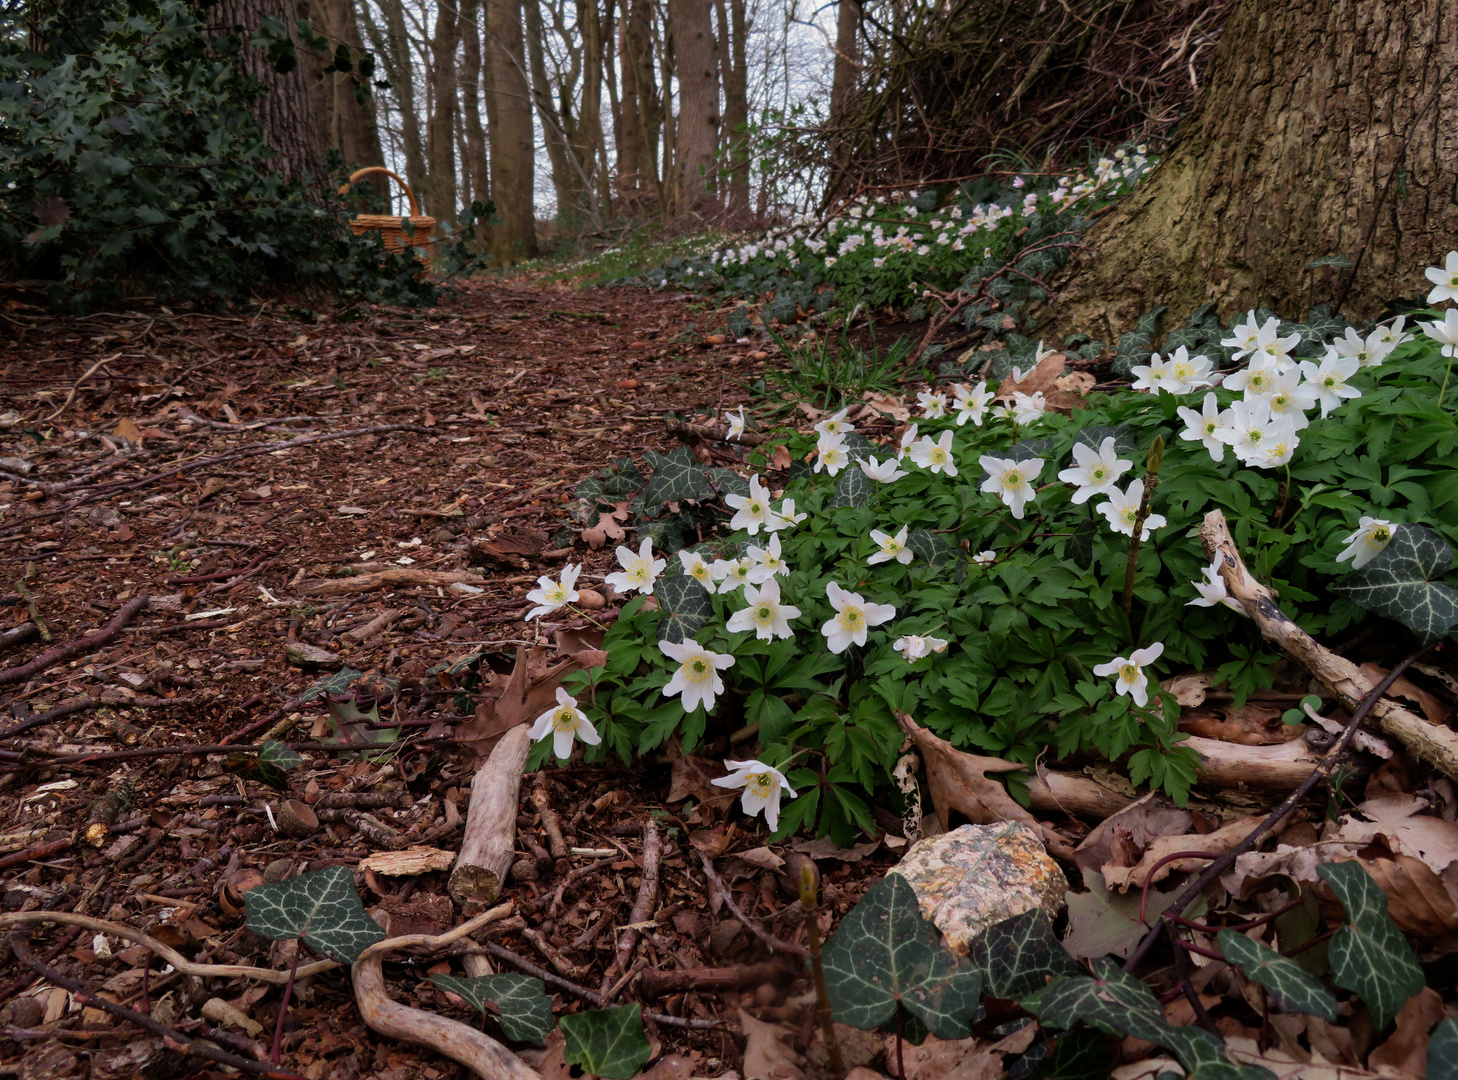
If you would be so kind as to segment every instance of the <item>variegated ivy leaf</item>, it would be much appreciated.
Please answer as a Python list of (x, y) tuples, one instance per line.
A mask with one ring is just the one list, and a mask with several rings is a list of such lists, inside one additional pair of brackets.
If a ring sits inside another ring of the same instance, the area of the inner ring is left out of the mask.
[(561, 1027), (565, 1039), (564, 1060), (569, 1064), (579, 1065), (589, 1074), (609, 1080), (628, 1080), (636, 1075), (651, 1055), (651, 1048), (643, 1029), (640, 1004), (635, 1003), (605, 1010), (593, 1011), (561, 1017)]
[(364, 672), (345, 666), (335, 673), (317, 680), (306, 689), (298, 702), (302, 704), (324, 695), (343, 694)]
[(1049, 984), (1038, 997), (1034, 1006), (1040, 1021), (1045, 1025), (1068, 1029), (1081, 1021), (1107, 1034), (1127, 1035), (1161, 1044), (1170, 1030), (1159, 1002), (1145, 984), (1122, 970), (1115, 961), (1105, 958), (1095, 963), (1096, 977), (1081, 974), (1062, 977)]
[(310, 872), (276, 883), (260, 885), (245, 894), (247, 928), (262, 936), (275, 940), (300, 938), (315, 951), (345, 964), (352, 964), (364, 949), (385, 937), (384, 930), (367, 915), (356, 891), (351, 871), (340, 865)]
[(657, 635), (659, 640), (677, 643), (693, 639), (709, 622), (713, 613), (713, 602), (702, 586), (692, 577), (681, 575), (659, 579), (655, 587), (655, 595), (661, 614)]
[(1332, 591), (1344, 595), (1368, 611), (1394, 619), (1412, 630), (1420, 646), (1432, 645), (1443, 637), (1458, 621), (1458, 591), (1441, 580), (1453, 562), (1452, 552), (1445, 540), (1434, 531), (1418, 525), (1400, 524), (1393, 527), (1393, 535), (1386, 548), (1368, 562), (1364, 567), (1331, 586)]
[(1433, 1031), (1429, 1045), (1426, 1076), (1428, 1080), (1458, 1080), (1458, 1021), (1450, 1017), (1443, 1020)]
[(688, 447), (679, 447), (666, 456), (651, 452), (644, 455), (653, 470), (652, 475), (642, 493), (642, 500), (646, 507), (656, 507), (666, 502), (683, 502), (697, 499), (705, 481), (703, 469), (694, 459)]
[(279, 740), (268, 740), (261, 744), (258, 754), (260, 763), (272, 766), (285, 772), (292, 770), (303, 763), (303, 757)]
[(986, 993), (1001, 999), (1021, 1000), (1043, 989), (1050, 978), (1081, 973), (1082, 969), (1054, 935), (1047, 913), (1035, 908), (992, 925), (972, 940), (969, 959), (984, 977)]
[(1292, 960), (1234, 930), (1222, 930), (1217, 938), (1226, 960), (1239, 967), (1248, 978), (1264, 987), (1275, 996), (1284, 1011), (1312, 1014), (1334, 1023), (1337, 1018), (1337, 1000), (1329, 990)]
[(835, 494), (829, 505), (830, 509), (865, 506), (870, 500), (872, 492), (872, 481), (868, 479), (858, 466), (852, 464), (842, 470), (836, 482)]
[(919, 527), (911, 530), (908, 537), (907, 546), (918, 558), (933, 566), (940, 566), (946, 563), (951, 556), (953, 549), (944, 536)]
[(491, 1012), (492, 1005), (503, 1034), (510, 1040), (541, 1045), (555, 1026), (551, 1000), (545, 993), (545, 986), (541, 980), (519, 974), (511, 973), (468, 978), (439, 973), (431, 977), (432, 982), (443, 989), (457, 994), (483, 1013)]
[(921, 916), (916, 894), (904, 877), (892, 873), (872, 887), (845, 918), (823, 953), (826, 983), (834, 1018), (860, 1029), (874, 1029), (894, 1019), (899, 1004), (940, 1039), (966, 1038), (971, 1023), (980, 1013), (981, 974), (963, 964), (941, 938), (939, 931)]
[(1316, 869), (1342, 903), (1348, 922), (1330, 941), (1329, 954), (1335, 985), (1355, 992), (1366, 1004), (1376, 1029), (1385, 1029), (1408, 999), (1421, 990), (1426, 981), (1410, 944), (1389, 917), (1386, 896), (1358, 861), (1325, 864)]

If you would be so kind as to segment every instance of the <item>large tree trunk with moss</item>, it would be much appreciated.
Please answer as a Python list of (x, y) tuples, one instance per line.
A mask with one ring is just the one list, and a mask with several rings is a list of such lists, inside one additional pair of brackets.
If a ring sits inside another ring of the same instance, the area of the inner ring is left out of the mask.
[[(1088, 232), (1085, 250), (1072, 263), (1055, 303), (1058, 330), (1085, 331), (1107, 340), (1156, 305), (1167, 304), (1166, 326), (1211, 300), (1223, 317), (1265, 304), (1290, 317), (1301, 317), (1311, 304), (1336, 301), (1348, 317), (1377, 315), (1386, 299), (1426, 291), (1422, 271), (1458, 242), (1458, 22), (1442, 0), (1359, 0), (1274, 4), (1261, 0), (1242, 0), (1227, 21), (1206, 83), (1163, 161), (1135, 193)], [(1353, 261), (1352, 267), (1307, 265), (1329, 255)]]
[(524, 257), (535, 257), (538, 252), (534, 213), (534, 140), (531, 89), (527, 79), (521, 0), (485, 0), (486, 17), (485, 84), (490, 146), (490, 181), (500, 224), (492, 229), (491, 251), (495, 258), (508, 265)]
[[(384, 164), (373, 95), (361, 102), (356, 92), (356, 78), (373, 94), (372, 80), (341, 72), (323, 73), (333, 59), (333, 50), (341, 44), (349, 49), (352, 62), (357, 62), (364, 50), (353, 0), (300, 0), (300, 15), (311, 20), (314, 30), (330, 42), (327, 56), (305, 51), (315, 115), (325, 151), (338, 150), (346, 167), (379, 166)], [(375, 189), (383, 193), (387, 189), (382, 182)]]
[(218, 0), (205, 14), (213, 34), (236, 34), (241, 43), (240, 60), (244, 72), (257, 78), (267, 90), (253, 109), (261, 124), (267, 144), (277, 153), (271, 164), (286, 181), (310, 180), (322, 191), (323, 163), (322, 141), (308, 85), (306, 64), (295, 63), (293, 69), (280, 74), (266, 52), (249, 43), (250, 35), (259, 30), (266, 15), (279, 19), (293, 37), (296, 57), (303, 51), (295, 33), (299, 16), (297, 0)]
[(712, 212), (714, 199), (710, 191), (717, 188), (716, 159), (720, 121), (718, 68), (711, 13), (711, 0), (669, 0), (674, 52), (679, 76), (680, 100), (674, 168), (675, 208), (680, 215)]

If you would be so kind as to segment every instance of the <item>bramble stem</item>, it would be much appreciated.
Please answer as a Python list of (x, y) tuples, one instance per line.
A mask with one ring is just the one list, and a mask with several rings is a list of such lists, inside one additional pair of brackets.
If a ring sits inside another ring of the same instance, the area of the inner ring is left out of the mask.
[(276, 1066), (281, 1063), (281, 1043), (285, 1019), (299, 961), (299, 956), (303, 946), (302, 940), (296, 939), (295, 955), (292, 962), (281, 1000), (274, 1033), (270, 1059), (271, 1064)]

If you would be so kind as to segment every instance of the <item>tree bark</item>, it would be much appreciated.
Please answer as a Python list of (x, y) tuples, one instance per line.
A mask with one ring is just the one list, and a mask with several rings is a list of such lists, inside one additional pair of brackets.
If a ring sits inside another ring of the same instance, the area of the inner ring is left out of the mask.
[[(1164, 160), (1132, 196), (1089, 231), (1084, 252), (1072, 264), (1056, 304), (1058, 329), (1091, 332), (1107, 341), (1155, 305), (1168, 304), (1167, 327), (1210, 300), (1226, 318), (1264, 304), (1297, 319), (1314, 303), (1342, 300), (1347, 317), (1375, 316), (1387, 299), (1426, 291), (1422, 271), (1453, 246), (1458, 229), (1458, 140), (1458, 25), (1438, 0), (1356, 0), (1274, 5), (1258, 0), (1241, 0), (1226, 23), (1207, 81)], [(1332, 254), (1355, 261), (1354, 268), (1309, 268), (1308, 261)]]
[(442, 221), (453, 219), (457, 208), (456, 156), (453, 122), (459, 106), (457, 87), (457, 53), (459, 42), (459, 9), (453, 0), (437, 5), (435, 28), (430, 50), (432, 89), (431, 110), (427, 130), (428, 185), (424, 196), (427, 213)]
[(569, 157), (565, 122), (552, 100), (552, 85), (547, 73), (545, 59), (544, 33), (539, 3), (528, 2), (525, 6), (525, 40), (530, 66), (532, 99), (542, 126), (557, 206), (556, 216), (559, 221), (572, 219), (580, 204), (581, 184), (578, 173)]
[(716, 154), (720, 122), (718, 70), (711, 16), (711, 0), (670, 0), (669, 6), (680, 91), (680, 106), (677, 129), (674, 180), (676, 211), (680, 214), (711, 212), (717, 187)]
[(460, 88), (465, 135), (464, 171), (469, 183), (471, 200), (485, 202), (489, 199), (488, 165), (485, 130), (481, 120), (480, 90), (482, 83), (482, 41), (483, 31), (480, 0), (464, 0), (461, 9), (461, 34), (463, 54)]
[(365, 7), (365, 26), (372, 45), (385, 68), (400, 114), (400, 147), (404, 154), (406, 181), (418, 194), (423, 193), (427, 185), (427, 173), (419, 112), (416, 105), (414, 76), (409, 38), (406, 29), (402, 0), (378, 0), (385, 24), (383, 28), (375, 26)]
[(219, 0), (207, 13), (211, 28), (218, 33), (235, 33), (240, 41), (240, 61), (243, 72), (258, 79), (267, 90), (254, 107), (268, 145), (277, 153), (272, 165), (285, 181), (306, 181), (320, 191), (324, 180), (322, 141), (308, 86), (305, 64), (299, 64), (287, 73), (278, 73), (266, 53), (249, 44), (250, 35), (260, 28), (264, 16), (272, 15), (284, 23), (294, 40), (296, 55), (303, 55), (295, 33), (299, 14), (297, 0)]
[[(384, 159), (376, 116), (374, 92), (362, 104), (357, 97), (351, 75), (341, 72), (322, 73), (330, 63), (334, 47), (342, 45), (349, 49), (352, 60), (357, 62), (364, 50), (353, 0), (301, 0), (299, 13), (310, 21), (316, 32), (329, 39), (331, 56), (306, 53), (315, 116), (325, 152), (338, 150), (347, 168), (384, 165)], [(387, 190), (382, 176), (375, 188), (382, 193)], [(362, 80), (372, 92), (369, 80)]]
[(534, 137), (530, 91), (526, 73), (521, 0), (486, 0), (486, 58), (488, 78), (486, 86), (490, 144), (490, 178), (500, 224), (492, 230), (492, 254), (500, 262), (507, 265), (538, 253), (534, 212)]
[(749, 29), (745, 0), (729, 0), (727, 12), (724, 0), (715, 0), (720, 33), (719, 55), (724, 91), (724, 121), (721, 131), (721, 149), (727, 173), (725, 177), (726, 211), (732, 215), (744, 215), (749, 209), (750, 182), (748, 140), (747, 38)]
[(624, 12), (620, 22), (619, 49), (622, 84), (618, 121), (615, 125), (615, 134), (619, 141), (618, 184), (620, 191), (636, 195), (637, 209), (642, 210), (642, 194), (650, 190), (656, 194), (658, 183), (657, 154), (661, 107), (655, 83), (651, 25), (653, 13), (648, 0), (624, 0)]

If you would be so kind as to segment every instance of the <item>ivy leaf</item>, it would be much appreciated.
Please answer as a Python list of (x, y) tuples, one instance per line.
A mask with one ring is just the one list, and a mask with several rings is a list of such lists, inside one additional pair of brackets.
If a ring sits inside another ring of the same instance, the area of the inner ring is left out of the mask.
[(1332, 254), (1309, 260), (1305, 265), (1309, 268), (1328, 266), (1340, 268), (1350, 268), (1355, 265), (1352, 259), (1344, 255), (1336, 254)]
[(469, 978), (440, 974), (430, 977), (435, 984), (462, 997), (473, 1007), (485, 1013), (491, 1012), (487, 1005), (493, 1005), (503, 1034), (510, 1040), (541, 1045), (555, 1026), (551, 999), (546, 995), (543, 981), (528, 976), (512, 973)]
[(662, 578), (656, 585), (655, 594), (661, 614), (657, 632), (658, 640), (677, 643), (694, 638), (710, 621), (713, 611), (712, 601), (702, 586), (693, 577), (681, 576)]
[(1087, 1027), (1059, 1035), (1050, 1053), (1029, 1076), (1029, 1080), (1107, 1080), (1114, 1063), (1103, 1036)]
[(916, 556), (934, 567), (944, 565), (951, 556), (953, 549), (943, 536), (919, 527), (911, 530), (908, 537), (907, 546)]
[(1163, 1008), (1146, 985), (1125, 972), (1112, 960), (1105, 958), (1096, 962), (1097, 978), (1082, 974), (1062, 977), (1049, 984), (1034, 1005), (1039, 1021), (1047, 1025), (1068, 1029), (1081, 1021), (1107, 1034), (1133, 1036), (1163, 1045), (1166, 1037), (1171, 1030), (1165, 1019)]
[(328, 720), (336, 736), (325, 741), (368, 748), (391, 743), (397, 740), (400, 728), (373, 728), (368, 725), (379, 723), (379, 708), (377, 702), (367, 711), (361, 710), (353, 698), (340, 698), (330, 697), (327, 702)]
[(1440, 1022), (1433, 1032), (1429, 1045), (1426, 1075), (1428, 1080), (1458, 1080), (1458, 1021), (1450, 1017)]
[(863, 507), (871, 500), (872, 483), (859, 468), (853, 466), (843, 469), (837, 481), (834, 496), (829, 505), (832, 510), (846, 507)]
[(335, 673), (317, 680), (306, 689), (299, 699), (299, 705), (321, 696), (344, 694), (351, 684), (364, 673), (346, 665)]
[(1333, 1023), (1337, 1021), (1337, 1002), (1334, 995), (1317, 980), (1295, 963), (1274, 950), (1233, 930), (1222, 930), (1218, 938), (1221, 949), (1227, 960), (1241, 969), (1248, 978), (1264, 987), (1275, 995), (1284, 1011), (1308, 1013)]
[(1019, 462), (1037, 458), (1047, 459), (1053, 448), (1054, 443), (1050, 437), (1039, 439), (1028, 439), (1022, 440), (1009, 446), (1005, 455), (1008, 459)]
[(652, 477), (644, 488), (642, 497), (645, 505), (654, 506), (673, 501), (683, 502), (697, 499), (704, 483), (703, 472), (687, 447), (679, 447), (667, 455), (654, 455)]
[(1387, 547), (1362, 568), (1331, 586), (1332, 591), (1344, 595), (1368, 611), (1391, 618), (1409, 627), (1414, 633), (1420, 646), (1428, 646), (1440, 640), (1458, 621), (1458, 591), (1441, 580), (1452, 563), (1453, 556), (1448, 544), (1435, 532), (1422, 526), (1401, 524), (1394, 526), (1392, 538)]
[(268, 740), (261, 744), (258, 754), (258, 759), (261, 764), (270, 765), (285, 772), (290, 771), (303, 763), (303, 757), (279, 740)]
[(1054, 935), (1049, 918), (1041, 909), (1034, 908), (989, 927), (972, 941), (969, 960), (983, 974), (988, 994), (999, 999), (1022, 1000), (1043, 989), (1049, 978), (1079, 974), (1082, 970)]
[(1091, 425), (1082, 429), (1075, 435), (1074, 444), (1082, 444), (1097, 452), (1101, 450), (1103, 441), (1112, 436), (1115, 440), (1115, 450), (1118, 455), (1134, 457), (1138, 454), (1139, 445), (1137, 433), (1131, 424), (1121, 424), (1116, 426), (1098, 425)]
[(1072, 534), (1066, 541), (1064, 549), (1065, 558), (1085, 571), (1092, 567), (1094, 556), (1094, 543), (1099, 531), (1098, 525), (1091, 519), (1084, 519), (1074, 529)]
[(904, 877), (892, 873), (872, 887), (845, 918), (823, 953), (827, 990), (835, 1020), (870, 1031), (892, 1020), (900, 1003), (940, 1039), (967, 1038), (970, 1023), (979, 1013), (980, 973), (962, 966), (933, 925), (922, 918), (916, 894)]
[(352, 964), (364, 949), (385, 937), (384, 931), (367, 915), (356, 891), (351, 871), (341, 866), (333, 866), (274, 883), (257, 886), (245, 894), (247, 928), (264, 937), (275, 940), (300, 938), (315, 951), (345, 964)]
[(1275, 1074), (1261, 1066), (1232, 1063), (1226, 1055), (1223, 1041), (1211, 1032), (1195, 1027), (1182, 1027), (1169, 1030), (1160, 1044), (1172, 1052), (1185, 1070), (1186, 1080), (1276, 1080)]
[(562, 1016), (560, 1024), (565, 1039), (564, 1058), (567, 1063), (579, 1065), (590, 1074), (610, 1080), (628, 1080), (636, 1075), (651, 1055), (651, 1048), (643, 1030), (640, 1004), (633, 1003), (610, 1009)]
[(1376, 1029), (1384, 1029), (1396, 1016), (1404, 1003), (1425, 986), (1425, 979), (1411, 946), (1389, 917), (1386, 896), (1358, 861), (1325, 864), (1316, 868), (1342, 904), (1349, 922), (1330, 941), (1329, 956), (1335, 985), (1355, 992), (1367, 1005)]

